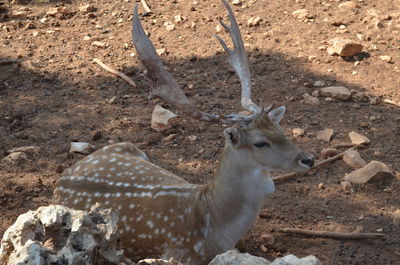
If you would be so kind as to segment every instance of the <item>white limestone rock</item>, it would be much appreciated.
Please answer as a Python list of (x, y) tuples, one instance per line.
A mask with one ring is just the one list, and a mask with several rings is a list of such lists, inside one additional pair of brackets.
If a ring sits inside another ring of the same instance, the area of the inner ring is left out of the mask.
[(156, 105), (152, 113), (151, 124), (151, 128), (157, 131), (163, 131), (170, 128), (178, 123), (179, 119), (177, 115), (170, 111), (166, 109), (165, 109), (159, 105)]
[(377, 161), (371, 161), (371, 162), (367, 164), (367, 165), (352, 172), (346, 175), (344, 178), (345, 181), (355, 184), (364, 184), (370, 182), (374, 182), (384, 180), (384, 179), (395, 178), (395, 176), (393, 172), (388, 168), (388, 166), (381, 162)]

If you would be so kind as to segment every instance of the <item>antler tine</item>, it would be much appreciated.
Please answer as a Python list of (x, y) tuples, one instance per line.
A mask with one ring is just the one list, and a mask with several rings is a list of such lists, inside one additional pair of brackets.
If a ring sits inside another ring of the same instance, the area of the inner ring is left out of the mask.
[(219, 121), (220, 117), (218, 115), (202, 112), (193, 107), (193, 105), (190, 100), (186, 97), (179, 87), (177, 83), (173, 78), (171, 74), (167, 71), (160, 58), (157, 54), (154, 46), (144, 31), (138, 15), (138, 5), (135, 3), (133, 17), (132, 40), (141, 61), (144, 65), (147, 71), (146, 78), (153, 82), (153, 87), (150, 96), (156, 96), (164, 100), (178, 109), (197, 119), (208, 121)]
[(216, 35), (216, 37), (224, 49), (229, 55), (228, 62), (234, 70), (236, 74), (240, 79), (242, 92), (241, 95), (241, 103), (244, 108), (253, 113), (261, 112), (261, 108), (254, 104), (251, 98), (251, 77), (249, 65), (246, 55), (244, 46), (240, 31), (236, 20), (232, 10), (226, 0), (222, 0), (223, 3), (228, 12), (228, 15), (230, 23), (230, 27), (224, 23), (220, 18), (219, 20), (220, 24), (225, 28), (230, 35), (234, 46), (233, 50), (229, 49), (224, 41), (220, 36)]

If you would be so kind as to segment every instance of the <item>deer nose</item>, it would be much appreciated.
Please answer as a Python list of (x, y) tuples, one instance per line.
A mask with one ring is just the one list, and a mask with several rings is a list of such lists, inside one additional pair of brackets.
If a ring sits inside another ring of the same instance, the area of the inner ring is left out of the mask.
[(307, 157), (309, 158), (305, 158), (300, 161), (303, 165), (305, 165), (309, 167), (312, 167), (314, 164), (314, 158), (312, 157)]

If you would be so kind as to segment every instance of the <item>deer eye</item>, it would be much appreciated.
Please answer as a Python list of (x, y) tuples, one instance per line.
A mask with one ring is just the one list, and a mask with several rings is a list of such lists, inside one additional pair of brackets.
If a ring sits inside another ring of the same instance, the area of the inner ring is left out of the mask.
[(270, 147), (270, 144), (266, 142), (258, 142), (254, 144), (257, 148)]

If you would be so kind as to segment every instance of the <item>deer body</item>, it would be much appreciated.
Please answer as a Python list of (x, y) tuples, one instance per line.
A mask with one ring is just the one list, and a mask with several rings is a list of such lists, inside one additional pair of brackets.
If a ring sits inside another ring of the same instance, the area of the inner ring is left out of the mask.
[[(229, 128), (224, 131), (226, 142), (219, 167), (213, 182), (203, 185), (194, 185), (146, 160), (146, 155), (131, 143), (121, 143), (105, 147), (95, 152), (76, 164), (58, 181), (54, 196), (54, 202), (75, 209), (88, 210), (96, 201), (107, 207), (112, 207), (120, 212), (120, 223), (119, 227), (121, 240), (126, 256), (135, 260), (148, 257), (176, 258), (185, 264), (205, 264), (218, 254), (233, 248), (254, 221), (264, 202), (266, 196), (274, 190), (274, 185), (268, 171), (279, 168), (289, 168), (297, 170), (304, 170), (310, 168), (305, 162), (312, 157), (287, 140), (274, 122), (267, 115), (247, 128)], [(279, 154), (281, 161), (271, 162), (267, 152)], [(259, 145), (268, 141), (268, 147)], [(276, 112), (281, 112), (283, 108), (278, 108)]]

